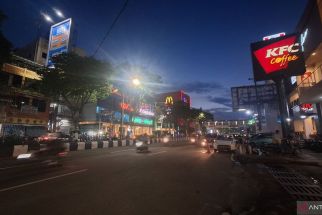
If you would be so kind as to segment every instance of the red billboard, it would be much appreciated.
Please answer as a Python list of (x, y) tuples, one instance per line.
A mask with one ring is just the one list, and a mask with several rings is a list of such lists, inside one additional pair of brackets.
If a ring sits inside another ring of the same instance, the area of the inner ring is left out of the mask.
[(266, 80), (270, 79), (279, 78), (284, 78), (292, 76), (301, 75), (305, 72), (305, 65), (300, 43), (298, 35), (292, 34), (294, 35), (290, 35), (259, 42), (253, 43), (251, 45), (252, 58), (253, 66), (254, 77), (256, 81)]

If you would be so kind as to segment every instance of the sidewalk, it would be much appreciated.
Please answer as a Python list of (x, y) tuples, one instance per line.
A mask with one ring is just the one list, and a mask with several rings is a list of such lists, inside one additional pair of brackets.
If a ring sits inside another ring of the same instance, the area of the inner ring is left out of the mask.
[(242, 150), (236, 151), (234, 158), (243, 163), (256, 163), (277, 164), (295, 164), (300, 165), (315, 166), (322, 167), (322, 153), (317, 153), (307, 150), (301, 150), (300, 154), (295, 155), (289, 154), (283, 154), (265, 155), (259, 156), (255, 154), (247, 154), (245, 149), (240, 149)]

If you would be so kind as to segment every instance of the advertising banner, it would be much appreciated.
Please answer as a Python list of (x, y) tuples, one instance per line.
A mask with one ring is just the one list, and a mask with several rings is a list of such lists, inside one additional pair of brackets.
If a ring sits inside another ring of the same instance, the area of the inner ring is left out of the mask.
[(293, 34), (285, 36), (264, 41), (257, 42), (251, 44), (251, 51), (253, 67), (254, 77), (256, 81), (267, 80), (277, 78), (286, 78), (291, 76), (302, 75), (305, 71), (305, 64), (303, 55), (300, 43), (300, 39), (297, 35)]
[(71, 25), (72, 21), (71, 18), (70, 18), (63, 21), (52, 26), (51, 27), (49, 40), (47, 57), (46, 66), (50, 67), (51, 66), (53, 65), (51, 58), (55, 56), (68, 51), (68, 47), (70, 38)]

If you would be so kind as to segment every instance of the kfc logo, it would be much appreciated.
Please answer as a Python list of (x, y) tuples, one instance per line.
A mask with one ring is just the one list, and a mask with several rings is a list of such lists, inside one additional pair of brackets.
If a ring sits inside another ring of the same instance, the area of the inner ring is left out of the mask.
[(289, 63), (290, 63), (299, 59), (298, 53), (299, 55), (300, 51), (300, 44), (296, 42), (296, 36), (292, 36), (274, 43), (270, 44), (259, 49), (255, 51), (254, 50), (254, 54), (266, 74), (270, 74), (287, 68)]

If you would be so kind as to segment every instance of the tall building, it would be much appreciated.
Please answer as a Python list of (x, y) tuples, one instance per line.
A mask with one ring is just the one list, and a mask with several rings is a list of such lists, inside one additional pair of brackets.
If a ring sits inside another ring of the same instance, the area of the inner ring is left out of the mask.
[(164, 132), (170, 132), (174, 135), (174, 132), (186, 133), (188, 129), (189, 125), (189, 117), (191, 101), (190, 96), (181, 90), (179, 91), (164, 93), (156, 95), (157, 106), (162, 109), (163, 117), (159, 118), (157, 125), (157, 130)]

